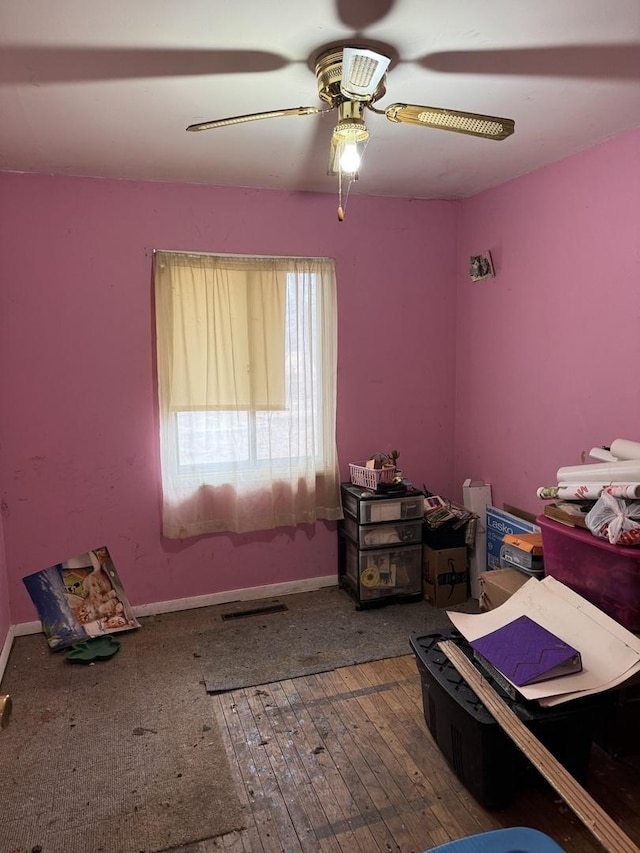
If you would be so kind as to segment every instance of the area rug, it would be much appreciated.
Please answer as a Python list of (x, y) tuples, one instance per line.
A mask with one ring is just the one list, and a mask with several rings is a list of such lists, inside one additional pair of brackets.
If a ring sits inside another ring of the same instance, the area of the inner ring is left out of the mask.
[(110, 660), (90, 666), (69, 663), (61, 652), (51, 653), (42, 634), (16, 638), (1, 689), (13, 695), (13, 712), (10, 725), (0, 734), (0, 851), (85, 853), (156, 853), (223, 835), (244, 827), (244, 814), (235, 789), (211, 697), (204, 691), (192, 637), (180, 628), (181, 613), (171, 620), (147, 621), (142, 630), (121, 636), (121, 650)]
[[(217, 693), (326, 671), (337, 668), (411, 653), (410, 635), (450, 630), (453, 626), (445, 611), (434, 607), (425, 601), (389, 604), (382, 607), (356, 610), (353, 599), (343, 590), (333, 587), (312, 592), (212, 608), (211, 625), (196, 638), (207, 692)], [(477, 603), (474, 599), (451, 609), (477, 612)], [(279, 611), (278, 604), (287, 608)]]

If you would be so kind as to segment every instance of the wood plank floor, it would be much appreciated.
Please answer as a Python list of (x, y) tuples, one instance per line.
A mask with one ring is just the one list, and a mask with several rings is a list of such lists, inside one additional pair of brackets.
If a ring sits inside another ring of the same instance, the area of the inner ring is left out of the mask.
[[(247, 827), (241, 832), (181, 849), (181, 853), (209, 853), (223, 849), (235, 853), (294, 853), (298, 851), (326, 851), (330, 853), (420, 853), (445, 842), (490, 829), (522, 825), (537, 828), (554, 838), (568, 853), (601, 853), (602, 847), (552, 790), (545, 785), (522, 787), (507, 810), (485, 811), (460, 783), (433, 740), (424, 721), (420, 680), (412, 655), (246, 689), (212, 697), (241, 800), (246, 808)], [(640, 845), (640, 760), (615, 760), (594, 746), (587, 789), (635, 842)]]

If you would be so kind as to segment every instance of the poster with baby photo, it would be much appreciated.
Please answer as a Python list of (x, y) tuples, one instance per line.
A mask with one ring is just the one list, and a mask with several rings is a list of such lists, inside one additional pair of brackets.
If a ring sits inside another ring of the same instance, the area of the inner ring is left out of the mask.
[(24, 583), (38, 613), (47, 642), (52, 649), (57, 650), (86, 639), (140, 627), (139, 623), (134, 616), (127, 597), (107, 548), (103, 546), (23, 578)]

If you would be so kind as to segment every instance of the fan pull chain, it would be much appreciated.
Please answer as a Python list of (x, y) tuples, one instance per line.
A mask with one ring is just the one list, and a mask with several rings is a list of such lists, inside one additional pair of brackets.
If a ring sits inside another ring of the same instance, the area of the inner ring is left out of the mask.
[(339, 184), (339, 204), (337, 212), (338, 220), (342, 222), (345, 218), (347, 202), (348, 200), (349, 194), (354, 178), (350, 176), (347, 185), (345, 196), (343, 201), (343, 175), (341, 167), (338, 172)]
[(355, 179), (351, 176), (349, 176), (347, 187), (344, 200), (344, 204), (342, 204), (342, 188), (340, 188), (340, 205), (338, 209), (338, 217), (340, 221), (343, 221), (346, 213), (346, 208), (349, 196), (350, 190)]
[[(345, 217), (347, 203), (351, 187), (357, 177), (357, 173), (347, 172), (348, 177), (348, 181), (343, 204), (343, 170), (340, 163), (338, 166), (338, 187), (339, 203), (337, 211), (338, 220), (343, 221)], [(364, 155), (364, 153), (368, 144), (368, 139), (366, 139), (362, 147), (361, 154), (361, 159)]]

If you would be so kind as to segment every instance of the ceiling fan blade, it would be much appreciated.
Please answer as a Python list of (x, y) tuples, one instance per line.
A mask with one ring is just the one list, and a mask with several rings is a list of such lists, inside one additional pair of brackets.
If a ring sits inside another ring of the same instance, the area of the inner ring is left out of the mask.
[(383, 80), (385, 74), (390, 62), (389, 58), (372, 50), (348, 46), (343, 49), (341, 78), (340, 85), (341, 92), (346, 98), (354, 100), (370, 100)]
[(569, 45), (464, 51), (448, 51), (431, 54), (419, 60), (418, 64), (428, 69), (448, 73), (519, 75), (584, 78), (591, 79), (640, 79), (640, 44), (636, 43), (615, 44)]
[(515, 128), (514, 121), (510, 119), (428, 106), (422, 106), (397, 103), (386, 108), (385, 113), (387, 118), (392, 122), (405, 123), (452, 131), (495, 140), (502, 140), (514, 133)]
[(285, 67), (290, 61), (278, 55), (265, 51), (243, 50), (121, 48), (76, 48), (63, 46), (43, 48), (35, 45), (3, 46), (0, 56), (0, 83), (52, 83), (200, 75), (224, 73), (243, 73), (273, 71)]
[(320, 112), (326, 112), (331, 110), (322, 110), (314, 106), (304, 107), (299, 107), (255, 113), (216, 120), (207, 121), (190, 125), (185, 129), (188, 131), (199, 131), (270, 118), (294, 115), (307, 115), (316, 114)]
[(378, 22), (388, 15), (395, 5), (396, 0), (367, 0), (366, 4), (358, 0), (337, 0), (336, 5), (337, 14), (340, 20), (347, 28), (361, 32)]

